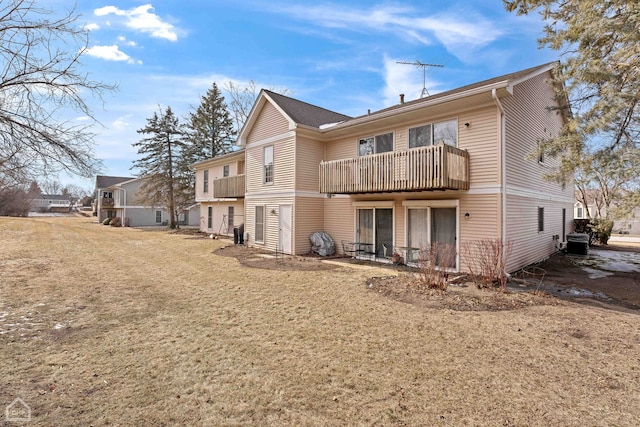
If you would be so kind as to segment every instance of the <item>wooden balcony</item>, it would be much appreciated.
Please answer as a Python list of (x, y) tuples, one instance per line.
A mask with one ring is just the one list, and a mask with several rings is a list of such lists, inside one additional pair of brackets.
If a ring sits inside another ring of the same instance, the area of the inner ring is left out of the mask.
[(213, 180), (213, 194), (214, 198), (236, 198), (245, 196), (245, 174), (240, 175), (231, 176)]
[(435, 190), (469, 190), (469, 152), (445, 144), (435, 146), (423, 147), (402, 151), (396, 151), (333, 161), (321, 162), (320, 167), (320, 193), (347, 194), (385, 192), (397, 192)]
[(109, 207), (114, 207), (114, 199), (112, 198), (102, 198), (101, 204), (102, 206), (102, 208)]

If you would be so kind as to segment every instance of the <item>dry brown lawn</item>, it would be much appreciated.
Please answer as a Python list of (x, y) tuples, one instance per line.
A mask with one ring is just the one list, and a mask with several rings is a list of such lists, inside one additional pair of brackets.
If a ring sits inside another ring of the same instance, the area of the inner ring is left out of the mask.
[(194, 425), (220, 426), (273, 425), (318, 426), (368, 425), (451, 426), (637, 426), (640, 419), (640, 316), (571, 303), (533, 305), (502, 311), (460, 311), (405, 303), (367, 289), (366, 279), (390, 272), (377, 268), (308, 269), (304, 271), (251, 268), (213, 252), (227, 242), (159, 231), (106, 227), (81, 218), (0, 219), (0, 424), (4, 423), (4, 407), (19, 396), (32, 408), (32, 425), (62, 426), (117, 425), (131, 426)]

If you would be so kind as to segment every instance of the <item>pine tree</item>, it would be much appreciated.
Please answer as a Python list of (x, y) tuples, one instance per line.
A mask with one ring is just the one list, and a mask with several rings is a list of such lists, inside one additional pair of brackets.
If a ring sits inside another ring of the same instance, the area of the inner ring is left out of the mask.
[(193, 163), (230, 152), (235, 139), (236, 133), (234, 129), (233, 121), (227, 108), (224, 97), (215, 82), (202, 98), (200, 105), (188, 115), (188, 148), (186, 152), (187, 161)]
[(138, 148), (138, 154), (145, 156), (134, 162), (132, 168), (140, 171), (139, 175), (146, 178), (140, 190), (143, 202), (152, 206), (165, 206), (169, 212), (169, 228), (178, 228), (177, 209), (183, 207), (185, 200), (182, 188), (177, 177), (178, 160), (185, 145), (184, 140), (184, 132), (179, 120), (173, 113), (169, 106), (165, 111), (154, 112), (153, 116), (147, 119), (147, 125), (136, 132), (149, 136), (132, 145)]
[(544, 142), (543, 148), (547, 154), (563, 155), (563, 167), (557, 177), (572, 176), (574, 168), (580, 168), (582, 162), (589, 160), (589, 152), (612, 158), (627, 147), (640, 147), (640, 57), (638, 49), (640, 42), (640, 3), (636, 0), (503, 0), (506, 9), (523, 15), (537, 10), (545, 21), (544, 36), (539, 40), (539, 44), (562, 52), (561, 73), (557, 73), (555, 84), (561, 98), (569, 99), (573, 114), (561, 135)]

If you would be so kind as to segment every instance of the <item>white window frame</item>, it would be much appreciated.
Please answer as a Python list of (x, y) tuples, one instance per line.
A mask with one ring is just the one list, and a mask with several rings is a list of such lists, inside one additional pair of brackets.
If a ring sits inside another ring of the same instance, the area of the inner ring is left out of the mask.
[(411, 149), (425, 147), (425, 146), (417, 146), (411, 147), (411, 140), (410, 136), (412, 128), (413, 129), (429, 126), (430, 128), (430, 141), (426, 146), (438, 145), (435, 139), (436, 127), (438, 125), (450, 122), (455, 122), (455, 128), (456, 132), (455, 145), (447, 144), (458, 148), (459, 141), (458, 122), (458, 117), (453, 118), (426, 123), (425, 123), (407, 128), (407, 148)]
[[(162, 211), (160, 210), (156, 210), (155, 213), (155, 223), (157, 224), (161, 224), (162, 222)], [(160, 220), (158, 220), (158, 217), (160, 217)]]
[(456, 265), (455, 269), (447, 269), (445, 270), (455, 272), (459, 271), (460, 265), (460, 212), (459, 199), (445, 199), (443, 200), (406, 200), (401, 203), (405, 209), (405, 216), (404, 220), (405, 228), (405, 245), (408, 245), (409, 237), (409, 209), (427, 209), (427, 218), (428, 226), (427, 231), (428, 243), (432, 244), (431, 227), (431, 208), (456, 208)]
[(228, 206), (227, 223), (228, 229), (233, 229), (234, 225), (234, 222), (235, 210), (234, 206)]
[(209, 170), (205, 169), (203, 172), (203, 193), (208, 193), (209, 174)]
[(223, 177), (228, 177), (229, 175), (230, 166), (228, 165), (224, 165), (223, 168)]
[[(390, 152), (394, 151), (395, 145), (395, 134), (392, 130), (388, 132), (384, 132), (369, 136), (358, 138), (357, 147), (357, 152), (358, 156), (364, 156), (379, 153), (378, 148), (377, 142), (377, 138), (382, 136), (391, 135), (391, 150), (383, 152)], [(370, 139), (372, 143), (372, 152), (362, 154), (360, 148), (363, 142), (365, 142)]]
[[(263, 148), (263, 184), (274, 184), (274, 145), (270, 145)], [(267, 155), (270, 151), (270, 163)]]
[(213, 221), (213, 208), (212, 206), (208, 206), (207, 209), (207, 229), (210, 230), (212, 229)]
[[(255, 242), (264, 244), (266, 231), (265, 225), (266, 219), (266, 209), (265, 205), (256, 205), (254, 215), (254, 235), (255, 233), (254, 240)], [(258, 235), (258, 212), (260, 209), (262, 212), (262, 224), (261, 222), (262, 235)]]

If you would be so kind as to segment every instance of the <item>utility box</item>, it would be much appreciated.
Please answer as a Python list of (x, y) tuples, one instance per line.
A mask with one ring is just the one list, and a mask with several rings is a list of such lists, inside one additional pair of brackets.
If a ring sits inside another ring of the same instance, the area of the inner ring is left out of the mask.
[(589, 239), (589, 235), (584, 233), (571, 233), (566, 235), (567, 241), (567, 254), (576, 255), (588, 255)]

